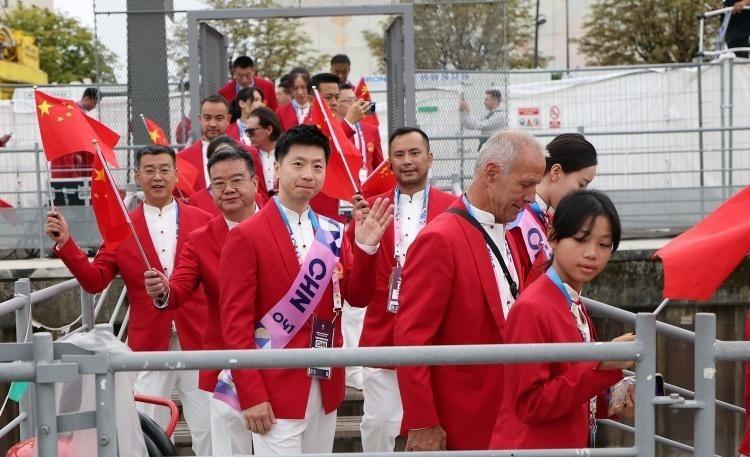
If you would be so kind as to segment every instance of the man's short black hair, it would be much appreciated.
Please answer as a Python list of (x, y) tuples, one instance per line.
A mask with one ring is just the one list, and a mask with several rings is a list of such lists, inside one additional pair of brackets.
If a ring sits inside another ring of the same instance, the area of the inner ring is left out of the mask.
[(340, 83), (339, 88), (340, 86), (340, 90), (355, 90), (354, 86), (351, 83), (347, 82), (343, 82), (345, 83)]
[(207, 168), (209, 172), (209, 177), (211, 174), (211, 168), (217, 163), (232, 160), (243, 160), (251, 177), (255, 175), (255, 167), (253, 159), (248, 152), (238, 145), (232, 146), (226, 145), (217, 149), (212, 156), (208, 159)]
[(254, 62), (252, 58), (247, 56), (239, 56), (233, 61), (231, 69), (240, 68), (254, 68)]
[(286, 74), (282, 76), (281, 76), (277, 85), (277, 87), (282, 88), (282, 90), (286, 93), (290, 93), (291, 91), (291, 81), (290, 74)]
[(324, 152), (325, 160), (327, 164), (331, 152), (328, 139), (321, 131), (318, 127), (304, 124), (292, 128), (280, 136), (275, 149), (275, 155), (276, 161), (280, 163), (289, 152), (292, 146), (296, 145), (313, 146), (320, 147)]
[(428, 152), (430, 149), (429, 138), (426, 133), (422, 130), (416, 127), (401, 127), (396, 129), (390, 134), (388, 142), (389, 147), (389, 151), (391, 146), (391, 145), (395, 138), (411, 133), (418, 133), (423, 139), (426, 145)]
[(311, 78), (308, 86), (310, 90), (314, 86), (320, 89), (320, 84), (325, 83), (332, 83), (338, 85), (341, 83), (339, 77), (331, 73), (318, 73)]
[(168, 154), (171, 158), (174, 166), (176, 159), (176, 155), (175, 151), (171, 148), (166, 146), (153, 144), (144, 147), (138, 150), (135, 155), (135, 160), (136, 170), (140, 167), (141, 160), (144, 155), (149, 155)]
[(83, 93), (82, 98), (86, 98), (87, 97), (93, 100), (98, 101), (100, 100), (100, 92), (97, 88), (93, 87), (89, 87), (85, 89)]
[(485, 93), (499, 102), (502, 101), (502, 93), (500, 90), (496, 89), (490, 89), (485, 91)]
[(224, 104), (229, 110), (230, 105), (228, 101), (222, 96), (218, 94), (213, 94), (201, 100), (200, 106), (202, 110), (202, 108), (205, 103), (219, 103)]
[(330, 65), (341, 64), (351, 65), (351, 62), (348, 56), (344, 54), (336, 54), (331, 58)]
[(230, 147), (238, 145), (237, 141), (233, 138), (227, 135), (219, 135), (211, 140), (208, 144), (206, 151), (206, 156), (209, 160), (217, 150), (224, 147)]
[(270, 138), (273, 142), (278, 140), (283, 131), (279, 118), (274, 111), (267, 107), (263, 106), (254, 109), (249, 116), (258, 118), (258, 124), (263, 128), (271, 127), (272, 131), (270, 135)]

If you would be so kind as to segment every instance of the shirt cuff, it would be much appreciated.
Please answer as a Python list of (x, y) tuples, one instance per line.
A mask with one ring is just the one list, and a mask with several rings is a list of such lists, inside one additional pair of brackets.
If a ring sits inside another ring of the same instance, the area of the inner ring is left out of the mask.
[(380, 244), (379, 242), (376, 246), (371, 246), (365, 245), (355, 240), (357, 247), (369, 255), (373, 255), (378, 251)]
[(156, 299), (153, 300), (154, 306), (158, 309), (163, 309), (167, 307), (169, 302), (170, 292), (168, 288), (166, 296)]

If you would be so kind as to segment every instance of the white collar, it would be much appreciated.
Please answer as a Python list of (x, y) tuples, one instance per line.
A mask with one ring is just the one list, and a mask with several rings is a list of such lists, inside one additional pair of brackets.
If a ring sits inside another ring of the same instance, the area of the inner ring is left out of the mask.
[[(242, 222), (235, 222), (230, 220), (225, 217), (224, 218), (227, 224), (229, 230), (233, 229), (235, 227), (241, 223)], [(254, 204), (254, 210), (251, 216), (255, 214), (259, 209), (259, 208), (256, 201)]]
[[(469, 208), (472, 214), (480, 224), (493, 226), (496, 228), (504, 229), (504, 224), (496, 222), (494, 215), (488, 212), (478, 208), (470, 203), (469, 204), (470, 208)], [(466, 201), (468, 202), (468, 198)]]
[(565, 288), (569, 295), (572, 301), (580, 301), (580, 293), (566, 283), (563, 283), (564, 288)]
[(542, 211), (546, 213), (548, 211), (549, 207), (545, 201), (541, 198), (539, 194), (535, 194), (535, 200), (536, 202), (539, 206)]
[(303, 220), (309, 220), (309, 216), (310, 208), (309, 206), (300, 214), (286, 207), (279, 201), (279, 205), (286, 217), (289, 222), (300, 222)]
[(275, 149), (269, 150), (271, 151), (266, 151), (262, 149), (258, 148), (258, 149), (261, 153), (262, 154), (267, 155), (273, 157), (275, 153)]
[(399, 191), (399, 201), (403, 201), (412, 202), (416, 199), (417, 201), (421, 201), (424, 197), (425, 191), (426, 193), (427, 188), (425, 186), (425, 188), (417, 192), (416, 192), (411, 196), (407, 194), (405, 194)]
[(175, 211), (176, 206), (176, 202), (174, 198), (173, 198), (170, 203), (161, 208), (156, 207), (148, 204), (144, 202), (143, 207), (145, 215), (151, 214), (156, 215), (160, 214), (171, 213)]

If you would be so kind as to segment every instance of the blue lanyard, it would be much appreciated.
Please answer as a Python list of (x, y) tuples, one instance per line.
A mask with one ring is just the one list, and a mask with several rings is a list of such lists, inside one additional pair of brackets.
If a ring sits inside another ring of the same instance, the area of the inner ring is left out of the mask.
[(545, 213), (541, 208), (538, 202), (534, 201), (529, 205), (534, 212), (541, 220), (545, 222), (547, 221), (547, 217)]
[[(276, 195), (273, 199), (281, 216), (282, 219), (287, 227), (292, 243), (294, 246), (296, 255), (299, 261), (302, 261), (301, 254), (299, 248), (295, 239), (288, 219), (277, 196)], [(319, 228), (319, 223), (317, 215), (310, 209), (308, 210), (309, 214), (309, 218), (315, 235)]]
[(546, 273), (549, 278), (557, 287), (561, 292), (566, 299), (566, 300), (570, 308), (572, 305), (572, 299), (566, 288), (565, 288), (562, 280), (556, 270), (551, 266)]

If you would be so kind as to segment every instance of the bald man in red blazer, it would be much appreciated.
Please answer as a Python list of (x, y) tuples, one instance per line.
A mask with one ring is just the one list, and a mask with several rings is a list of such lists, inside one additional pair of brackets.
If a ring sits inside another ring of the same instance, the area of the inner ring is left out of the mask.
[[(541, 148), (531, 135), (523, 132), (503, 131), (490, 138), (480, 153), (474, 178), (465, 195), (423, 229), (409, 249), (399, 296), (399, 306), (394, 331), (395, 346), (425, 345), (502, 344), (506, 316), (515, 299), (512, 283), (518, 284), (518, 266), (505, 238), (503, 225), (513, 221), (526, 202), (533, 201), (535, 185), (542, 180), (545, 164)], [(407, 450), (463, 450), (488, 449), (503, 392), (503, 369), (501, 365), (452, 365), (397, 367), (398, 382), (404, 409), (402, 431), (407, 433)], [(511, 282), (503, 274), (498, 260), (490, 253), (482, 229), (497, 246), (510, 273)], [(497, 151), (510, 143), (518, 155), (504, 164)], [(449, 211), (466, 211), (481, 224), (481, 230), (460, 215)]]

